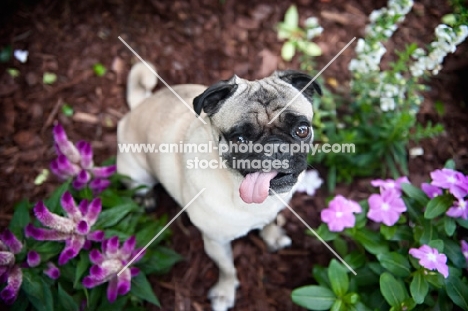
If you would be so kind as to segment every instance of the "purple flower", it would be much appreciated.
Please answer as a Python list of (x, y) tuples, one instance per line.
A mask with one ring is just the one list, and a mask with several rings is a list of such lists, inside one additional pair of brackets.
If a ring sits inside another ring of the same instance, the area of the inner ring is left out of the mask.
[(436, 270), (440, 273), (446, 278), (448, 277), (449, 273), (448, 267), (446, 263), (447, 262), (447, 258), (445, 254), (439, 254), (438, 249), (432, 248), (427, 245), (422, 245), (419, 249), (413, 248), (409, 249), (409, 254), (418, 259), (419, 259), (419, 264), (425, 268), (431, 270)]
[(309, 170), (304, 173), (304, 176), (302, 180), (298, 185), (296, 189), (297, 192), (306, 192), (309, 196), (313, 196), (315, 193), (317, 189), (319, 189), (323, 182), (323, 181), (316, 170)]
[(321, 211), (321, 218), (323, 222), (327, 223), (330, 231), (336, 232), (340, 232), (344, 230), (344, 228), (350, 228), (354, 227), (355, 223), (355, 217), (353, 213), (360, 213), (362, 210), (361, 206), (357, 203), (351, 200), (349, 200), (340, 195), (339, 195), (329, 202), (329, 207)]
[(102, 192), (111, 183), (106, 179), (116, 172), (116, 165), (101, 167), (95, 167), (93, 161), (93, 153), (90, 142), (80, 141), (75, 146), (72, 142), (68, 140), (66, 133), (61, 125), (57, 124), (53, 130), (55, 145), (58, 156), (50, 165), (51, 171), (61, 179), (74, 178), (73, 187), (78, 190), (84, 188), (91, 180), (90, 188), (97, 193)]
[(467, 201), (463, 200), (464, 199), (459, 199), (459, 200), (455, 202), (453, 206), (448, 210), (447, 209), (446, 215), (451, 217), (454, 218), (459, 218), (468, 219), (468, 214)]
[(468, 264), (468, 243), (466, 241), (462, 240), (461, 243), (461, 249), (464, 256)]
[(47, 265), (47, 269), (44, 270), (44, 273), (50, 278), (56, 280), (54, 279), (58, 279), (60, 275), (60, 271), (52, 262), (48, 262)]
[(28, 252), (27, 257), (27, 262), (29, 267), (35, 267), (39, 265), (41, 261), (40, 255), (39, 255), (36, 251), (32, 250)]
[(369, 205), (369, 209), (367, 217), (372, 220), (379, 223), (381, 222), (388, 226), (394, 225), (398, 220), (401, 214), (406, 211), (406, 207), (398, 192), (395, 190), (385, 190), (380, 194), (374, 194), (369, 197), (368, 201)]
[(406, 183), (410, 183), (407, 177), (405, 176), (399, 178), (395, 180), (390, 179), (384, 180), (379, 179), (371, 181), (371, 185), (375, 187), (380, 187), (381, 192), (385, 190), (394, 190), (398, 193), (401, 194), (401, 184)]
[(0, 298), (7, 304), (12, 304), (16, 299), (22, 283), (22, 270), (15, 262), (15, 255), (22, 251), (23, 245), (10, 230), (6, 229), (0, 236), (0, 279), (2, 283), (6, 281), (7, 285), (0, 293)]
[(435, 170), (430, 174), (432, 179), (432, 185), (443, 189), (448, 189), (456, 198), (461, 199), (465, 197), (468, 193), (468, 178), (461, 173), (451, 169), (445, 169), (439, 170)]
[(61, 204), (66, 213), (67, 217), (60, 216), (49, 211), (42, 201), (37, 203), (33, 210), (36, 217), (42, 224), (51, 229), (37, 228), (30, 224), (25, 228), (26, 236), (31, 237), (37, 240), (61, 241), (65, 241), (65, 247), (59, 257), (59, 264), (63, 265), (71, 259), (77, 256), (87, 240), (94, 241), (102, 241), (104, 235), (104, 231), (91, 231), (91, 228), (95, 223), (102, 209), (101, 201), (98, 197), (89, 203), (84, 200), (77, 207), (73, 198), (69, 192), (65, 192), (61, 199)]
[[(139, 272), (138, 268), (133, 267), (122, 270), (137, 254), (138, 256), (135, 261), (140, 260), (144, 253), (138, 254), (142, 249), (135, 249), (136, 241), (134, 235), (123, 243), (122, 247), (119, 247), (119, 238), (115, 236), (102, 242), (102, 253), (95, 249), (90, 252), (90, 261), (94, 264), (90, 269), (90, 274), (83, 279), (83, 285), (87, 288), (92, 288), (109, 281), (107, 292), (107, 297), (110, 302), (114, 302), (118, 295), (125, 295), (130, 291), (131, 285), (131, 277), (136, 276)], [(119, 276), (120, 270), (122, 272)]]
[(423, 183), (422, 185), (421, 183), (421, 188), (426, 195), (431, 199), (442, 194), (443, 193), (442, 189), (439, 188), (433, 185), (427, 183)]

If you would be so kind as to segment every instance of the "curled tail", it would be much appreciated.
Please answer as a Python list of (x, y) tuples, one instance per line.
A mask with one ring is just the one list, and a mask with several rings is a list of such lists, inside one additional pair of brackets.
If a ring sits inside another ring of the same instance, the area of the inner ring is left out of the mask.
[(151, 91), (157, 83), (157, 76), (147, 67), (149, 66), (155, 72), (154, 66), (146, 62), (146, 64), (140, 62), (133, 65), (128, 77), (127, 82), (127, 102), (130, 108), (133, 109), (137, 107), (143, 100), (151, 95)]

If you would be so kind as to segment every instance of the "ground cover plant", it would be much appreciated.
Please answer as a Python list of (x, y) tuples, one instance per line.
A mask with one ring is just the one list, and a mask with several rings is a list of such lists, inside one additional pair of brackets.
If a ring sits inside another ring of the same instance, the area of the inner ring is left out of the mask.
[(62, 126), (58, 124), (52, 129), (57, 157), (50, 163), (50, 170), (64, 182), (45, 200), (32, 204), (25, 200), (17, 205), (9, 227), (0, 234), (0, 276), (3, 287), (0, 293), (0, 298), (14, 310), (26, 310), (31, 307), (37, 310), (144, 310), (143, 301), (160, 306), (147, 278), (148, 274), (164, 274), (182, 257), (162, 244), (170, 235), (170, 231), (165, 231), (146, 249), (142, 249), (164, 226), (167, 219), (150, 217), (132, 198), (135, 190), (126, 190), (121, 182), (125, 177), (116, 175), (116, 165), (96, 166), (93, 161), (93, 151), (89, 142), (80, 141), (75, 144), (69, 140)]

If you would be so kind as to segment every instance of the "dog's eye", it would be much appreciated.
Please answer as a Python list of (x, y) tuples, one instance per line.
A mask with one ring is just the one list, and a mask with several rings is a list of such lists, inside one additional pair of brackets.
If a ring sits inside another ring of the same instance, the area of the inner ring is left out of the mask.
[(309, 133), (309, 127), (305, 125), (299, 125), (295, 130), (294, 134), (298, 136), (296, 137), (303, 138), (301, 139), (308, 137)]
[(232, 142), (236, 144), (244, 144), (248, 143), (247, 139), (244, 137), (240, 135), (234, 137), (231, 139), (231, 143)]

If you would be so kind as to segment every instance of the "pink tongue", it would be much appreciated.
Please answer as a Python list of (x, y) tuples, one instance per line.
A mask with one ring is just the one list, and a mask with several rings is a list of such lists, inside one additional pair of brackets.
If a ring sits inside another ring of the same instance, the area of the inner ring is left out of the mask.
[(261, 172), (252, 173), (248, 174), (242, 182), (239, 189), (240, 195), (243, 201), (247, 203), (262, 203), (268, 197), (270, 184), (270, 180), (274, 178), (278, 174), (274, 171), (272, 171), (267, 173)]

